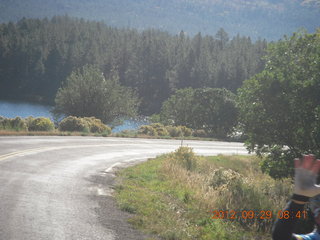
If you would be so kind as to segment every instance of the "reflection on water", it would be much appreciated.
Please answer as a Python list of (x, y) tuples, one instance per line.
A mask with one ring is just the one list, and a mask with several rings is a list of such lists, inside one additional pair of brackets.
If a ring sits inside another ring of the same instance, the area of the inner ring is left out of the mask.
[(112, 132), (120, 132), (124, 130), (136, 130), (142, 125), (146, 125), (150, 123), (145, 119), (139, 119), (137, 120), (125, 120), (122, 125), (117, 126), (112, 129)]
[[(14, 118), (18, 116), (22, 118), (25, 118), (30, 116), (35, 117), (47, 117), (53, 120), (53, 117), (50, 111), (53, 108), (50, 106), (42, 105), (38, 104), (22, 102), (8, 101), (0, 101), (0, 116), (2, 116), (8, 118)], [(111, 131), (114, 132), (119, 132), (125, 130), (134, 130), (138, 129), (140, 125), (148, 124), (147, 120), (143, 119), (138, 119), (140, 120), (127, 120), (123, 122), (123, 124), (116, 127)]]
[(29, 117), (29, 116), (38, 117), (47, 117), (53, 119), (52, 115), (50, 111), (52, 107), (50, 106), (42, 105), (38, 104), (21, 102), (5, 101), (0, 101), (0, 116), (6, 117), (9, 118), (14, 118), (18, 116), (22, 118)]

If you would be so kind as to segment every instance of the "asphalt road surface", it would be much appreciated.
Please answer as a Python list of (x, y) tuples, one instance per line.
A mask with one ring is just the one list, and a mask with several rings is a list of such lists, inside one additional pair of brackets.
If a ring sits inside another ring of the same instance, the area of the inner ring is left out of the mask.
[[(79, 240), (83, 239), (126, 240), (141, 240), (146, 236), (131, 228), (126, 221), (127, 214), (118, 210), (111, 194), (114, 177), (113, 171), (116, 167), (131, 162), (142, 161), (155, 156), (175, 150), (181, 145), (181, 141), (173, 140), (132, 139), (120, 138), (77, 137), (17, 137), (0, 137), (0, 240)], [(241, 143), (237, 143), (205, 141), (184, 141), (182, 145), (192, 147), (196, 153), (203, 155), (230, 154), (248, 154)]]

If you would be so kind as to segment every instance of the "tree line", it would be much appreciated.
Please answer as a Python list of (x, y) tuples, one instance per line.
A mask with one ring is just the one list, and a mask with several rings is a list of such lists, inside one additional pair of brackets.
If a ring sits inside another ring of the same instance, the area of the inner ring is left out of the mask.
[(139, 114), (148, 115), (159, 112), (163, 102), (179, 89), (188, 88), (225, 88), (233, 92), (242, 85), (242, 82), (264, 69), (264, 60), (260, 58), (264, 55), (267, 44), (266, 40), (259, 40), (253, 43), (250, 38), (238, 35), (232, 38), (221, 28), (215, 36), (203, 36), (199, 33), (192, 37), (182, 31), (178, 34), (172, 35), (167, 32), (152, 29), (140, 32), (133, 29), (121, 29), (108, 26), (101, 22), (87, 21), (66, 16), (58, 16), (51, 19), (28, 19), (24, 18), (15, 23), (10, 22), (0, 25), (0, 98), (30, 100), (53, 103), (58, 89), (69, 75), (74, 71), (88, 64), (96, 65), (107, 76), (116, 71), (120, 84), (135, 89), (141, 102)]

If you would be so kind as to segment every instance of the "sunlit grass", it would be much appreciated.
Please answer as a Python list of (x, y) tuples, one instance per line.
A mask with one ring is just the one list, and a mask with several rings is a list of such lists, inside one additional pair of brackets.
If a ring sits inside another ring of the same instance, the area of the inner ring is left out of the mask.
[(201, 157), (195, 156), (189, 149), (185, 148), (172, 154), (168, 154), (124, 170), (119, 173), (119, 178), (122, 182), (117, 186), (116, 197), (120, 208), (133, 214), (130, 222), (138, 228), (158, 236), (163, 239), (270, 239), (270, 233), (275, 216), (269, 219), (240, 219), (236, 220), (216, 219), (211, 219), (213, 210), (230, 210), (234, 209), (270, 211), (274, 213), (281, 209), (285, 204), (290, 193), (292, 185), (290, 180), (276, 181), (261, 173), (258, 167), (258, 159), (253, 156), (231, 156)]

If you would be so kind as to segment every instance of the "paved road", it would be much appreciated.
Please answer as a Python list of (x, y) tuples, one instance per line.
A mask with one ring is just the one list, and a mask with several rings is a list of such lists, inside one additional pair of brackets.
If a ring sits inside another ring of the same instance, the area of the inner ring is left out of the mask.
[[(177, 149), (182, 141), (172, 140), (157, 140), (89, 137), (0, 137), (0, 240), (79, 240), (83, 239), (126, 240), (140, 240), (145, 237), (131, 228), (126, 222), (124, 214), (117, 209), (111, 195), (111, 186), (113, 181), (112, 168), (121, 163), (142, 160)], [(184, 141), (184, 145), (194, 148), (195, 152), (204, 155), (214, 155), (219, 153), (230, 154), (247, 154), (245, 149), (241, 143)]]

